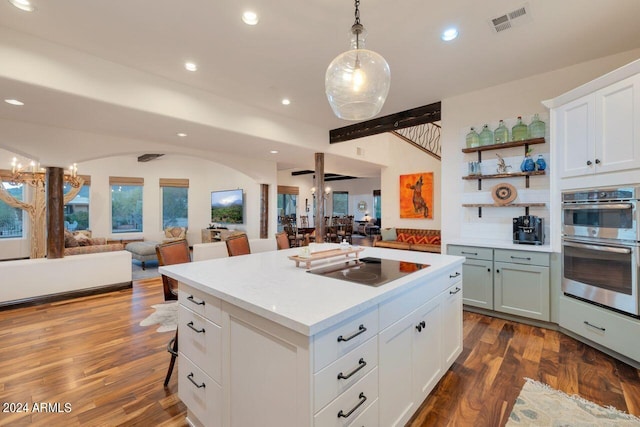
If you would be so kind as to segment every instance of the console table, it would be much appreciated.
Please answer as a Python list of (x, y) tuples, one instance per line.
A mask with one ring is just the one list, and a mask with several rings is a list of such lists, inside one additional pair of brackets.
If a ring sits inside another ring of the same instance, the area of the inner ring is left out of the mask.
[(201, 235), (202, 243), (209, 243), (213, 242), (226, 240), (226, 238), (230, 235), (233, 230), (225, 229), (214, 228), (212, 229), (206, 228), (201, 230)]

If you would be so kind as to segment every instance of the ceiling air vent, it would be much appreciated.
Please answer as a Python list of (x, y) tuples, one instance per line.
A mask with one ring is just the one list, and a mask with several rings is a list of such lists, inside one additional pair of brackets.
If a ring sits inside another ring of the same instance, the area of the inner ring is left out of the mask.
[(164, 155), (165, 154), (144, 154), (138, 157), (138, 162), (147, 162), (155, 159)]
[(525, 3), (523, 6), (513, 11), (496, 17), (489, 20), (492, 29), (497, 33), (504, 31), (509, 29), (532, 21), (529, 4)]

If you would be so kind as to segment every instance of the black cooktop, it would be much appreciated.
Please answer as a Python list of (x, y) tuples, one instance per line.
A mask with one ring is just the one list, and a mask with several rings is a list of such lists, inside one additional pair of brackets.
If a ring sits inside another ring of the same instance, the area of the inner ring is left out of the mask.
[(364, 258), (314, 269), (308, 271), (309, 273), (370, 286), (376, 287), (430, 266), (427, 264), (416, 263), (369, 257)]

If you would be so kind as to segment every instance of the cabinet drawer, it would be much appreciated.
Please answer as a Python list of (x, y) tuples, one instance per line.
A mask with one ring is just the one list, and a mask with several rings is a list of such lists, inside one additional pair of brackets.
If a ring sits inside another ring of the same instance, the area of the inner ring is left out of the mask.
[(560, 296), (560, 326), (603, 346), (617, 352), (634, 360), (640, 362), (640, 345), (635, 337), (640, 336), (640, 321), (634, 320), (591, 304), (586, 303), (564, 296)]
[(179, 283), (179, 288), (178, 299), (180, 303), (194, 312), (219, 325), (221, 324), (221, 303), (219, 299), (205, 293), (183, 283)]
[(207, 426), (215, 427), (222, 425), (222, 391), (221, 386), (209, 377), (190, 360), (182, 354), (178, 358), (178, 394), (180, 399), (195, 416), (198, 419), (206, 423)]
[(449, 255), (453, 255), (462, 256), (473, 259), (489, 260), (493, 260), (493, 248), (486, 248), (467, 246), (449, 245), (447, 252)]
[(216, 381), (221, 382), (221, 327), (207, 320), (203, 317), (180, 305), (178, 314), (179, 346), (179, 351), (188, 357), (208, 375)]
[(365, 343), (334, 362), (314, 375), (314, 413), (318, 411), (331, 401), (358, 381), (374, 368), (377, 366), (377, 337), (373, 337)]
[(352, 424), (353, 420), (357, 418), (367, 410), (378, 397), (378, 369), (376, 367), (363, 378), (314, 416), (314, 425), (318, 427), (340, 427)]
[(549, 266), (549, 254), (542, 252), (534, 252), (524, 251), (508, 250), (496, 249), (494, 254), (495, 256), (494, 261), (532, 265)]
[(373, 307), (365, 312), (344, 321), (327, 330), (320, 333), (314, 337), (314, 372), (317, 372), (342, 356), (348, 353), (372, 337), (377, 335), (378, 329), (378, 314), (377, 307)]
[(352, 426), (357, 427), (378, 427), (379, 425), (378, 399), (376, 399), (367, 409), (354, 420)]

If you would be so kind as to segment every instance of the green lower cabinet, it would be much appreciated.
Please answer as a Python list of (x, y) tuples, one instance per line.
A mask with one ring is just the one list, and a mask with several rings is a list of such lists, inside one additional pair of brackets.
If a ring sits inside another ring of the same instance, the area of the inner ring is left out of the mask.
[(549, 267), (500, 262), (495, 261), (494, 265), (495, 269), (494, 298), (494, 310), (511, 314), (544, 321), (550, 321), (550, 296)]
[(543, 321), (550, 321), (550, 253), (517, 250), (455, 245), (448, 245), (447, 254), (467, 257), (463, 265), (463, 305), (476, 307)]
[(463, 304), (493, 310), (494, 308), (493, 261), (473, 259), (468, 258), (463, 265)]

